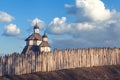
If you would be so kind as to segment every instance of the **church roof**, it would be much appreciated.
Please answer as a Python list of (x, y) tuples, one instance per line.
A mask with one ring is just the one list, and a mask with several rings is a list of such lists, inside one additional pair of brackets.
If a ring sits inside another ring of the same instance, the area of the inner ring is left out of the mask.
[(39, 26), (36, 24), (34, 27), (34, 29), (39, 29)]
[(40, 34), (38, 33), (34, 33), (31, 35), (26, 39), (25, 40), (25, 41), (32, 40), (41, 40), (42, 42), (42, 38)]
[(40, 52), (40, 47), (38, 46), (32, 45), (28, 45), (30, 46), (25, 46), (22, 52), (22, 54), (26, 54), (33, 53)]
[(40, 47), (51, 47), (47, 41), (42, 41), (42, 44), (41, 42)]
[(44, 36), (43, 34), (42, 38), (47, 37), (46, 32), (44, 32)]

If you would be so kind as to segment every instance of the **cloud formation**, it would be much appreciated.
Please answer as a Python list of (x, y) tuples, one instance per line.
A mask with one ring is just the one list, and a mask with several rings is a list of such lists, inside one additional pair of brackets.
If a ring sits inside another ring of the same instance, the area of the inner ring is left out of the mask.
[(68, 32), (64, 29), (68, 26), (67, 25), (65, 22), (66, 22), (66, 17), (59, 18), (57, 17), (52, 20), (54, 21), (51, 21), (49, 25), (49, 30), (48, 28), (49, 31), (48, 32), (52, 33), (55, 34), (53, 33), (58, 34), (62, 34), (66, 32)]
[(53, 19), (54, 20), (50, 22), (52, 23), (49, 24), (48, 32), (54, 34), (63, 34), (67, 33), (65, 34), (69, 33), (74, 34), (75, 32), (75, 34), (80, 31), (83, 30), (87, 30), (88, 31), (93, 29), (94, 27), (94, 25), (87, 23), (75, 23), (67, 24), (66, 21), (66, 17), (59, 18), (57, 17)]
[(33, 26), (37, 24), (40, 28), (41, 29), (42, 29), (46, 26), (45, 25), (44, 21), (43, 21), (38, 18), (36, 18), (32, 20), (31, 25)]
[[(72, 15), (74, 15), (76, 19), (76, 21), (68, 24), (67, 22), (67, 18), (66, 17), (58, 18), (54, 18), (49, 25), (48, 30), (49, 33), (54, 34), (60, 35), (61, 34), (66, 34), (70, 36), (69, 38), (62, 38), (57, 37), (57, 39), (53, 39), (54, 42), (52, 43), (54, 46), (55, 47), (62, 48), (63, 46), (67, 48), (87, 47), (120, 47), (119, 43), (120, 41), (120, 36), (119, 38), (120, 32), (120, 19), (120, 12), (119, 12), (114, 9), (113, 10), (107, 9), (105, 8), (105, 4), (100, 0), (76, 0), (76, 4), (75, 6), (66, 4), (65, 7), (68, 9), (67, 14)], [(63, 44), (58, 44), (61, 43)]]
[(66, 8), (70, 8), (75, 7), (73, 5), (65, 4), (65, 5)]
[(20, 34), (20, 29), (14, 24), (10, 24), (6, 26), (5, 26), (3, 35), (8, 36), (16, 36)]
[[(100, 0), (76, 0), (76, 6), (78, 10), (77, 9), (76, 15), (80, 20), (81, 16), (82, 18), (94, 21), (103, 21), (108, 19), (111, 17), (111, 13), (110, 10), (105, 8), (104, 3)], [(83, 15), (80, 15), (81, 14)]]
[(15, 18), (13, 17), (7, 13), (2, 11), (0, 11), (0, 22), (10, 22)]

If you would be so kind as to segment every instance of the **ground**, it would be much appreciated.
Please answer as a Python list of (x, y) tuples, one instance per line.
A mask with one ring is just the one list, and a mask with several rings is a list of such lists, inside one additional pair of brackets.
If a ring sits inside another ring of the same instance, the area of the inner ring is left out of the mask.
[(114, 66), (105, 66), (99, 67), (83, 68), (79, 68), (73, 69), (63, 70), (48, 72), (40, 72), (29, 74), (20, 75), (20, 76), (15, 75), (13, 76), (14, 75), (9, 75), (1, 77), (0, 76), (0, 80), (120, 80), (120, 65), (116, 65)]

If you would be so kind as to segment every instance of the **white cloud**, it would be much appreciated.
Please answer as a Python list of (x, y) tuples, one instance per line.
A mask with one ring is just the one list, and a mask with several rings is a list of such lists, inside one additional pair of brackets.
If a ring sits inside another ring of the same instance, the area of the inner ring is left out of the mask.
[(34, 20), (33, 18), (31, 25), (34, 26), (37, 24), (41, 29), (45, 27), (45, 25), (44, 21), (40, 20), (39, 18), (35, 18)]
[(53, 22), (52, 20), (50, 24), (49, 25), (48, 31), (49, 30), (48, 32), (50, 33), (57, 34), (62, 34), (69, 33), (74, 34), (72, 33), (77, 33), (82, 30), (91, 30), (95, 28), (95, 26), (89, 23), (75, 23), (67, 24), (66, 21), (66, 17), (59, 18), (57, 17), (53, 19)]
[(1, 11), (0, 12), (0, 22), (11, 22), (14, 18), (12, 16), (5, 12)]
[(53, 19), (54, 20), (50, 22), (49, 27), (49, 31), (50, 33), (54, 33), (59, 34), (64, 33), (66, 25), (65, 23), (66, 21), (66, 17), (62, 17), (61, 19), (57, 17)]
[[(48, 32), (54, 34), (69, 34), (69, 33), (73, 35), (75, 35), (79, 33), (84, 31), (88, 32), (96, 30), (94, 31), (104, 31), (108, 29), (109, 29), (114, 26), (114, 28), (118, 28), (117, 25), (118, 27), (120, 20), (119, 22), (120, 14), (120, 13), (115, 10), (111, 10), (113, 11), (111, 13), (110, 10), (105, 8), (105, 7), (104, 3), (100, 0), (76, 0), (76, 6), (77, 12), (82, 12), (79, 14), (73, 14), (77, 16), (77, 20), (83, 20), (82, 22), (80, 21), (67, 24), (67, 18), (65, 17), (59, 18), (57, 17), (52, 20), (54, 21), (51, 21), (48, 28)], [(72, 5), (66, 4), (65, 7), (73, 9), (74, 9), (76, 8), (72, 8)], [(83, 12), (78, 10), (80, 9), (79, 8), (83, 10)], [(92, 22), (88, 20), (91, 19), (92, 21)]]
[(76, 16), (78, 22), (89, 21), (104, 21), (110, 19), (111, 17), (112, 12), (108, 9), (106, 9), (104, 3), (100, 0), (76, 0), (76, 5), (72, 7), (72, 4), (71, 7), (66, 7), (68, 10), (68, 14), (71, 14)]
[(66, 17), (62, 17), (61, 19), (57, 17), (55, 18), (54, 18), (52, 22), (51, 21), (50, 25), (54, 24), (55, 25), (60, 25), (65, 23), (66, 19)]
[[(110, 10), (105, 8), (104, 3), (100, 0), (76, 0), (76, 5), (77, 7), (82, 9), (84, 14), (83, 15), (83, 16), (93, 20), (96, 21), (103, 21), (109, 19), (111, 15)], [(79, 16), (79, 12), (81, 11), (78, 11), (77, 15)]]
[[(87, 47), (120, 47), (120, 27), (120, 12), (116, 11), (115, 9), (113, 10), (107, 9), (105, 8), (105, 4), (100, 0), (76, 0), (76, 6), (69, 5), (65, 5), (65, 6), (68, 10), (68, 12), (66, 13), (74, 15), (76, 19), (76, 21), (71, 23), (67, 23), (67, 19), (66, 17), (60, 18), (57, 17), (52, 20), (49, 25), (48, 29), (47, 29), (49, 33), (54, 34), (65, 34), (69, 35), (69, 39), (67, 38), (60, 39), (58, 36), (57, 39), (53, 39), (53, 41), (52, 45), (55, 47), (62, 48), (62, 47), (67, 48)], [(58, 44), (61, 43), (63, 44)]]
[(70, 8), (75, 7), (73, 5), (65, 4), (65, 5), (66, 8)]
[(94, 21), (103, 21), (109, 19), (111, 16), (110, 10), (105, 8), (104, 3), (100, 0), (76, 0), (76, 5), (78, 9), (81, 9), (79, 10), (78, 10), (77, 14), (78, 18), (80, 15), (79, 15), (81, 12), (81, 10), (83, 14), (84, 13), (83, 15), (82, 13), (83, 18), (87, 18)]
[(16, 35), (20, 34), (20, 29), (14, 24), (10, 24), (6, 26), (5, 25), (4, 34), (4, 35), (9, 36), (18, 36)]

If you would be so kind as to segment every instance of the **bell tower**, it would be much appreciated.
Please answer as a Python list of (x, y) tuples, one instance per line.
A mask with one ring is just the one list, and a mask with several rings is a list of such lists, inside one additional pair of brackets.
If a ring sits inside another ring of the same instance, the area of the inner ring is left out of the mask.
[(48, 42), (48, 38), (46, 34), (46, 32), (44, 32), (44, 35), (42, 37), (42, 43), (40, 45), (40, 52), (50, 52), (51, 51), (51, 47), (49, 43)]
[(42, 37), (43, 41), (44, 41), (48, 42), (48, 38), (46, 34), (46, 32), (44, 32), (44, 35)]
[(39, 33), (39, 26), (36, 24), (34, 27), (34, 33)]

